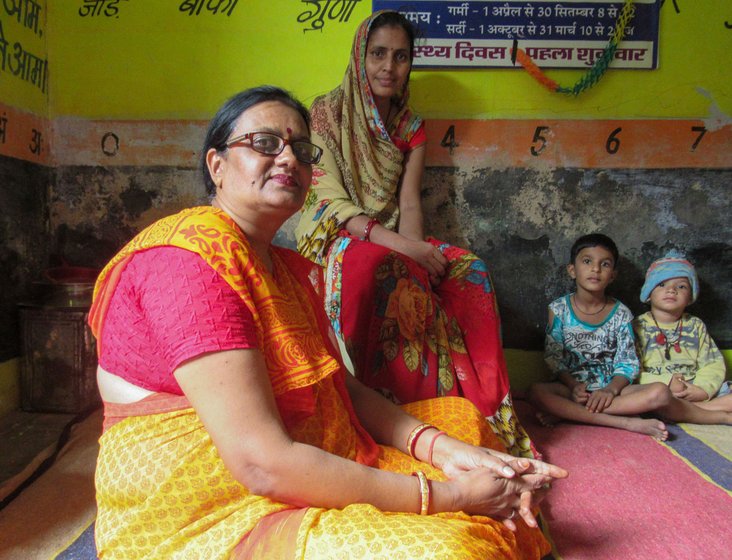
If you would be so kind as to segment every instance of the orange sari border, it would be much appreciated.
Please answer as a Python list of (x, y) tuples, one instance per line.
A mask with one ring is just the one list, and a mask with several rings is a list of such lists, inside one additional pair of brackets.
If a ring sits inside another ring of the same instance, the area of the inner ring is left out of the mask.
[(104, 415), (103, 428), (103, 433), (119, 422), (131, 417), (173, 412), (192, 408), (191, 404), (185, 396), (171, 394), (169, 393), (155, 393), (133, 403), (115, 403), (107, 401), (103, 402)]

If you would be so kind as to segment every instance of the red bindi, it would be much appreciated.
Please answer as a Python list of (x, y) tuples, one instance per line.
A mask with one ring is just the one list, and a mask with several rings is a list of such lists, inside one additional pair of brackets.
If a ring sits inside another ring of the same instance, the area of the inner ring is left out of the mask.
[(286, 130), (288, 134), (291, 134), (292, 133), (292, 129), (288, 127)]

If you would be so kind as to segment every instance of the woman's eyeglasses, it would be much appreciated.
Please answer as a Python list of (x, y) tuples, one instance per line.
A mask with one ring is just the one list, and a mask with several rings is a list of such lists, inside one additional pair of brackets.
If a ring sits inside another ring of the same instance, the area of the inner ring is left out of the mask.
[(249, 146), (255, 151), (265, 155), (276, 156), (283, 152), (286, 145), (290, 145), (297, 160), (305, 164), (316, 164), (319, 162), (323, 152), (322, 148), (304, 140), (289, 141), (273, 133), (265, 132), (250, 132), (245, 134), (238, 136), (226, 142), (225, 146), (228, 148), (245, 140), (249, 140)]

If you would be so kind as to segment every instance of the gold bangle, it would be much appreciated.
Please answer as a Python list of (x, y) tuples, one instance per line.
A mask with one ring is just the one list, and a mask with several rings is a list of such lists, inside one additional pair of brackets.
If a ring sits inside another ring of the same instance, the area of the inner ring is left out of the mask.
[(430, 488), (429, 481), (423, 471), (417, 471), (412, 474), (417, 477), (419, 481), (420, 489), (420, 497), (421, 501), (419, 514), (423, 516), (428, 514), (430, 503)]
[(415, 450), (417, 441), (420, 435), (425, 431), (431, 428), (435, 427), (428, 423), (422, 423), (413, 429), (410, 433), (407, 440), (407, 449), (409, 454), (412, 458), (417, 459), (415, 455)]

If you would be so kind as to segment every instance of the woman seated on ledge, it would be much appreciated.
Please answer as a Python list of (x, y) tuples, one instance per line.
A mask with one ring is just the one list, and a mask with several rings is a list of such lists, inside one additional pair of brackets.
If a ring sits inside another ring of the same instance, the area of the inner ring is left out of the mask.
[(493, 285), (485, 262), (464, 249), (424, 236), (421, 190), (427, 140), (423, 120), (409, 109), (409, 80), (416, 31), (403, 15), (394, 11), (377, 11), (361, 23), (355, 35), (350, 61), (341, 85), (315, 100), (311, 108), (314, 142), (324, 148), (296, 233), (299, 253), (326, 268), (325, 306), (336, 333), (342, 337), (357, 379), (400, 404), (441, 396), (463, 396), (477, 406), (512, 455), (534, 457), (530, 440), (515, 416), (500, 335), (500, 321)]
[(493, 449), (501, 447), (479, 412), (462, 398), (435, 399), (399, 408), (343, 371), (315, 290), (321, 288), (317, 267), (294, 252), (270, 245), (278, 228), (301, 207), (322, 149), (310, 143), (308, 110), (282, 90), (267, 86), (245, 91), (228, 100), (211, 122), (202, 152), (202, 169), (213, 206), (192, 208), (156, 222), (133, 239), (101, 272), (89, 321), (99, 343), (98, 383), (105, 405), (105, 424), (96, 474), (97, 504), (96, 541), (100, 557), (109, 558), (411, 558), (540, 558), (549, 550), (532, 513), (552, 480), (566, 476), (565, 470), (536, 460), (517, 459)]

